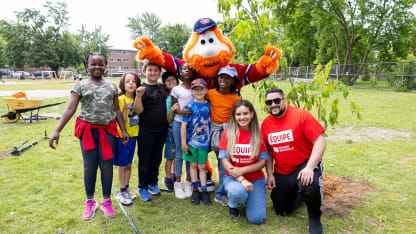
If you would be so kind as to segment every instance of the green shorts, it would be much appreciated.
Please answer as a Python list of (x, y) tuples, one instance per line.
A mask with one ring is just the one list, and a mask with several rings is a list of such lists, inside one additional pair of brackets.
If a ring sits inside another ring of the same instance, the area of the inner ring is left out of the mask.
[(207, 161), (208, 151), (195, 148), (189, 145), (188, 144), (190, 154), (186, 154), (186, 152), (183, 152), (183, 154), (182, 159), (186, 161), (193, 162), (195, 162), (199, 164), (205, 164)]

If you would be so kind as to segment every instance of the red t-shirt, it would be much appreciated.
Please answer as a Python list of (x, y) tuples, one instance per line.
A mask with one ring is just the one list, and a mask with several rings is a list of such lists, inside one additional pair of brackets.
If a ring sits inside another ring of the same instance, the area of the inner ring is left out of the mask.
[[(237, 140), (236, 139), (236, 144), (234, 148), (233, 156), (229, 158), (232, 165), (238, 167), (242, 167), (247, 166), (253, 164), (258, 161), (259, 155), (256, 156), (251, 159), (250, 160), (251, 150), (250, 142), (251, 138), (250, 130), (245, 130), (239, 129), (239, 136)], [(254, 181), (265, 176), (263, 172), (260, 168), (260, 170), (251, 173), (247, 173), (242, 176), (249, 181)], [(227, 133), (228, 129), (225, 129), (221, 137), (220, 142), (218, 148), (222, 150), (227, 150)], [(267, 150), (266, 146), (262, 143), (260, 148), (260, 152), (266, 152)], [(230, 176), (227, 170), (226, 175)]]
[(309, 159), (313, 148), (313, 141), (317, 139), (325, 130), (322, 126), (308, 111), (298, 108), (290, 106), (287, 106), (287, 110), (283, 117), (277, 118), (272, 115), (270, 115), (264, 119), (261, 127), (264, 143), (270, 148), (273, 153), (273, 157), (275, 162), (274, 167), (274, 171), (280, 174), (288, 175), (295, 171), (299, 165)]

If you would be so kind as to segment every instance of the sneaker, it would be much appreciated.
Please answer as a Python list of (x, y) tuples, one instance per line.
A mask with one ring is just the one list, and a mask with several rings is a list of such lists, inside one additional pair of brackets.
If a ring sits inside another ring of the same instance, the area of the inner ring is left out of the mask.
[(132, 201), (136, 199), (137, 198), (135, 194), (130, 191), (131, 190), (127, 189), (127, 192), (129, 196)]
[(214, 192), (215, 190), (215, 183), (211, 180), (207, 180), (207, 192)]
[(161, 195), (161, 193), (160, 189), (159, 189), (157, 184), (155, 185), (148, 185), (148, 190), (151, 195)]
[(185, 197), (187, 198), (192, 196), (193, 191), (192, 187), (192, 183), (190, 181), (186, 181), (185, 179), (184, 185), (184, 189)]
[(101, 203), (101, 210), (105, 213), (103, 214), (107, 217), (111, 217), (115, 216), (115, 212), (112, 206), (111, 198), (106, 201)]
[(323, 233), (323, 229), (322, 224), (320, 220), (320, 215), (309, 215), (309, 233), (312, 234), (319, 234)]
[(127, 191), (125, 192), (121, 192), (117, 195), (116, 199), (117, 199), (124, 205), (130, 205), (132, 204), (132, 200), (131, 200), (129, 195)]
[(202, 200), (205, 205), (211, 205), (212, 203), (212, 202), (207, 191), (204, 191), (200, 193), (201, 200)]
[(218, 203), (219, 203), (224, 206), (228, 206), (228, 198), (226, 197), (221, 198), (223, 199), (218, 199), (215, 197), (214, 201)]
[(174, 189), (175, 197), (178, 199), (184, 199), (186, 198), (185, 193), (183, 189), (182, 184), (181, 182), (175, 182), (174, 185)]
[(173, 192), (174, 190), (174, 182), (173, 182), (174, 180), (170, 178), (165, 178), (164, 180), (164, 184), (168, 191), (169, 192)]
[(191, 204), (196, 204), (194, 205), (200, 204), (200, 194), (198, 190), (193, 190), (192, 193), (191, 200)]
[(139, 195), (141, 199), (141, 200), (146, 201), (150, 201), (152, 200), (152, 196), (149, 194), (148, 189), (140, 188), (139, 191)]
[(96, 208), (97, 210), (97, 205), (95, 200), (87, 200), (85, 203), (86, 207), (84, 212), (83, 214), (83, 218), (84, 220), (88, 220), (94, 217), (95, 213)]
[(231, 218), (238, 218), (240, 215), (239, 209), (235, 208), (230, 208), (229, 210), (229, 214)]

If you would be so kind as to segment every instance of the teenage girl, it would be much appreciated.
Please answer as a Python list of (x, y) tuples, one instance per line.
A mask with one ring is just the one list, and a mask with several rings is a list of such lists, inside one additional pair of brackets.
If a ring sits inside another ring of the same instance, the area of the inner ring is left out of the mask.
[(170, 94), (172, 89), (179, 84), (179, 80), (177, 76), (174, 72), (168, 71), (162, 74), (162, 81), (166, 91), (169, 95), (166, 99), (167, 117), (167, 121), (169, 124), (165, 145), (164, 155), (165, 161), (165, 176), (164, 183), (168, 191), (169, 192), (173, 192), (174, 188), (174, 178), (175, 173), (173, 163), (174, 165), (174, 158), (176, 153), (176, 149), (173, 132), (173, 124), (172, 122), (174, 117), (174, 113), (179, 107), (179, 103), (172, 104), (172, 97)]
[(230, 120), (232, 110), (235, 103), (241, 99), (237, 92), (237, 85), (238, 81), (237, 76), (237, 70), (233, 67), (227, 66), (221, 68), (217, 75), (218, 77), (218, 81), (215, 89), (209, 89), (206, 99), (210, 102), (211, 114), (211, 135), (210, 139), (211, 150), (215, 152), (218, 160), (219, 178), (219, 183), (217, 188), (215, 191), (215, 201), (225, 206), (227, 206), (228, 201), (223, 186), (223, 178), (225, 171), (220, 159), (218, 159), (219, 152), (218, 147), (219, 141), (223, 130), (227, 127)]
[(155, 64), (147, 63), (144, 67), (144, 73), (146, 77), (146, 81), (141, 84), (141, 86), (136, 89), (136, 96), (133, 108), (136, 113), (140, 115), (140, 120), (139, 125), (140, 131), (137, 139), (138, 149), (138, 154), (139, 194), (142, 200), (147, 201), (152, 201), (152, 195), (160, 195), (161, 193), (158, 184), (159, 167), (162, 161), (163, 144), (165, 143), (168, 126), (167, 119), (166, 102), (167, 94), (162, 84), (157, 82), (161, 74), (161, 67)]
[(239, 217), (239, 211), (245, 202), (247, 219), (252, 223), (257, 224), (264, 223), (266, 216), (266, 188), (265, 177), (262, 169), (266, 164), (268, 157), (267, 148), (263, 143), (256, 113), (253, 106), (249, 101), (243, 100), (237, 102), (232, 110), (231, 120), (228, 128), (223, 132), (219, 146), (220, 151), (219, 156), (226, 171), (224, 178), (224, 187), (229, 199), (228, 204), (231, 219)]
[(183, 116), (188, 116), (193, 112), (185, 109), (186, 105), (194, 99), (191, 93), (191, 83), (195, 76), (195, 72), (189, 67), (187, 63), (183, 63), (180, 69), (180, 73), (182, 78), (182, 83), (172, 89), (171, 94), (173, 103), (179, 103), (180, 108), (175, 111), (175, 115), (173, 123), (173, 131), (176, 148), (175, 163), (175, 174), (176, 180), (174, 184), (174, 191), (176, 199), (184, 199), (192, 196), (192, 187), (190, 175), (190, 166), (189, 162), (186, 162), (186, 172), (187, 176), (183, 187), (181, 181), (183, 159), (182, 159), (181, 136), (181, 128)]
[[(118, 151), (116, 157), (114, 157), (113, 164), (119, 166), (118, 171), (118, 177), (120, 188), (120, 192), (117, 197), (122, 204), (127, 205), (131, 205), (132, 201), (136, 199), (136, 195), (129, 190), (129, 183), (131, 175), (131, 167), (134, 157), (136, 145), (136, 139), (138, 135), (139, 127), (139, 117), (133, 110), (133, 106), (136, 90), (140, 85), (141, 82), (139, 76), (133, 72), (128, 72), (123, 74), (119, 83), (119, 87), (121, 91), (118, 100), (123, 119), (125, 123), (125, 127), (130, 136), (130, 140), (128, 143), (124, 143), (122, 139), (118, 138)], [(122, 131), (118, 125), (119, 134)]]
[(93, 53), (88, 55), (84, 62), (85, 67), (89, 75), (89, 79), (76, 83), (71, 91), (69, 103), (62, 115), (50, 139), (49, 144), (51, 148), (55, 149), (58, 144), (61, 131), (77, 110), (78, 104), (81, 103), (81, 110), (75, 124), (75, 136), (79, 138), (84, 162), (84, 182), (87, 199), (85, 203), (86, 207), (82, 217), (86, 220), (90, 219), (94, 216), (97, 206), (94, 196), (97, 171), (98, 166), (100, 167), (103, 198), (101, 208), (107, 218), (116, 215), (110, 199), (113, 175), (113, 156), (117, 149), (117, 141), (116, 136), (120, 136), (118, 134), (116, 120), (121, 129), (122, 135), (124, 142), (128, 142), (129, 136), (126, 130), (118, 102), (118, 90), (115, 83), (105, 80), (103, 77), (107, 63), (106, 55)]

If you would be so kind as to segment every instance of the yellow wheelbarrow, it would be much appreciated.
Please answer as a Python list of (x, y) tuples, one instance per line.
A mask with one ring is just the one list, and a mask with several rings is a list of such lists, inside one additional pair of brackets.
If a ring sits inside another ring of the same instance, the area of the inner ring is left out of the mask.
[[(14, 123), (18, 121), (22, 115), (22, 113), (29, 112), (30, 112), (30, 116), (27, 118), (31, 121), (29, 122), (32, 123), (32, 119), (39, 120), (39, 110), (43, 108), (49, 107), (57, 105), (64, 103), (64, 102), (55, 103), (42, 106), (41, 105), (43, 99), (29, 99), (7, 98), (3, 98), (3, 100), (7, 103), (8, 107), (8, 110), (5, 115), (2, 115), (1, 118), (5, 117), (6, 121), (10, 123)], [(24, 121), (26, 124), (25, 118), (22, 118)], [(33, 113), (36, 112), (35, 114)]]

